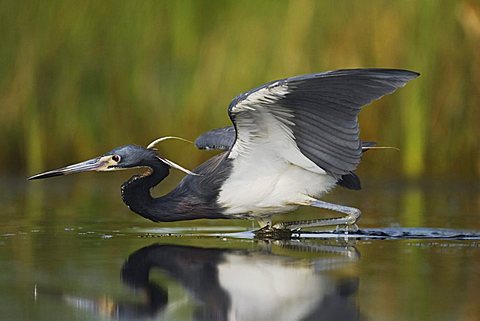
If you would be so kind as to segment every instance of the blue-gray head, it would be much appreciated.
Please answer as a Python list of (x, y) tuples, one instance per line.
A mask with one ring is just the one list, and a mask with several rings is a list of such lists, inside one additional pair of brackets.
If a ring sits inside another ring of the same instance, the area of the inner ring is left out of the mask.
[(157, 143), (165, 139), (171, 138), (173, 137), (167, 137), (155, 141), (146, 148), (138, 145), (127, 145), (118, 147), (98, 157), (82, 162), (74, 164), (61, 168), (49, 171), (32, 176), (28, 178), (29, 180), (46, 178), (70, 174), (89, 171), (113, 171), (134, 168), (151, 168), (153, 164), (161, 162), (169, 166), (185, 172), (192, 175), (193, 173), (169, 160), (158, 155), (154, 146)]
[(49, 171), (32, 176), (28, 179), (39, 179), (88, 171), (112, 171), (140, 167), (148, 167), (151, 162), (157, 162), (161, 159), (154, 150), (135, 145), (127, 145), (115, 148), (108, 152), (98, 157), (82, 162), (74, 164), (61, 168)]

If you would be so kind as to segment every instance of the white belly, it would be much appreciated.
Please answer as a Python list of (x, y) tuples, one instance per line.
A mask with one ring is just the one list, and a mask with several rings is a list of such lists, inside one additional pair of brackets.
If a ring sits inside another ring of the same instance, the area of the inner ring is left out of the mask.
[(225, 214), (251, 214), (255, 216), (290, 211), (302, 204), (306, 204), (311, 197), (317, 198), (329, 191), (337, 183), (334, 178), (326, 174), (315, 173), (304, 168), (286, 162), (280, 159), (274, 162), (262, 163), (260, 159), (255, 162), (249, 161), (234, 165), (231, 175), (222, 186), (217, 202), (226, 208)]

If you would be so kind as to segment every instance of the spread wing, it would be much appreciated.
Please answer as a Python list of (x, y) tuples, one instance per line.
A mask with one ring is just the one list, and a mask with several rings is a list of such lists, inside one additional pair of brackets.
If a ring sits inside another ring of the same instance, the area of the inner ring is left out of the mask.
[(235, 130), (233, 126), (227, 126), (229, 127), (220, 128), (209, 131), (204, 133), (198, 137), (195, 141), (195, 146), (200, 149), (207, 150), (215, 149), (218, 150), (229, 150), (235, 141)]
[(228, 111), (236, 131), (236, 138), (227, 158), (238, 160), (254, 157), (256, 153), (273, 161), (286, 161), (317, 173), (327, 173), (338, 179), (354, 170), (358, 165), (362, 152), (362, 147), (359, 137), (358, 114), (362, 106), (394, 91), (419, 75), (412, 71), (389, 69), (354, 69), (350, 70), (340, 70), (294, 77), (268, 83), (236, 97), (229, 106)]

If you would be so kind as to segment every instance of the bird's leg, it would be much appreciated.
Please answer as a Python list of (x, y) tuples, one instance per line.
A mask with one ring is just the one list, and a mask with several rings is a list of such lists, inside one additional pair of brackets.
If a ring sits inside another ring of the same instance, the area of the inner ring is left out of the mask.
[[(352, 231), (357, 231), (358, 229), (356, 223), (362, 213), (359, 209), (351, 207), (339, 205), (318, 200), (313, 199), (307, 203), (302, 205), (307, 205), (329, 210), (331, 210), (345, 214), (345, 216), (336, 218), (320, 219), (306, 220), (286, 222), (281, 222), (274, 225), (273, 228), (278, 228), (283, 229), (287, 228), (292, 230), (311, 227), (330, 226), (337, 226), (337, 230)], [(340, 229), (339, 226), (344, 226), (344, 229)]]
[(260, 229), (269, 228), (272, 226), (272, 221), (271, 216), (267, 216), (265, 217), (261, 217), (256, 219), (256, 220), (260, 226)]

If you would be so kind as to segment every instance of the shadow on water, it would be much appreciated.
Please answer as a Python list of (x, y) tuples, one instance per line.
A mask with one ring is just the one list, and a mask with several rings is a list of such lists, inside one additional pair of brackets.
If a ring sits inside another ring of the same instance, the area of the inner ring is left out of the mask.
[(423, 239), (458, 240), (480, 240), (480, 232), (467, 230), (460, 230), (441, 228), (409, 228), (394, 227), (390, 228), (375, 228), (361, 229), (355, 232), (350, 232), (348, 233), (340, 231), (326, 232), (315, 232), (307, 233), (305, 232), (297, 233), (296, 237), (303, 238), (318, 238), (325, 239), (336, 238), (359, 239), (401, 239), (406, 240)]
[[(146, 229), (136, 230), (136, 232), (145, 232), (147, 236), (154, 237), (176, 234), (180, 235), (201, 236), (225, 236), (231, 238), (256, 239), (268, 241), (277, 240), (282, 241), (295, 239), (296, 240), (321, 239), (327, 240), (331, 239), (342, 240), (355, 240), (384, 239), (391, 240), (395, 239), (402, 240), (417, 240), (421, 239), (442, 240), (480, 240), (480, 231), (440, 228), (415, 228), (393, 227), (370, 228), (360, 229), (356, 231), (332, 230), (314, 231), (305, 231), (301, 230), (297, 231), (281, 230), (276, 234), (266, 236), (257, 230), (243, 231), (235, 232), (238, 228), (216, 226), (215, 228), (197, 228), (193, 231), (182, 228), (168, 228)], [(223, 233), (218, 233), (219, 229)]]
[[(286, 241), (272, 243), (261, 240), (254, 248), (244, 249), (206, 248), (156, 243), (142, 248), (130, 254), (124, 263), (120, 273), (122, 281), (132, 290), (134, 300), (122, 300), (102, 297), (94, 298), (79, 297), (65, 293), (57, 292), (45, 288), (36, 292), (38, 296), (43, 295), (56, 298), (73, 307), (120, 320), (171, 319), (175, 309), (185, 305), (186, 300), (194, 302), (190, 319), (197, 320), (357, 320), (361, 317), (355, 299), (359, 281), (358, 277), (336, 276), (335, 270), (359, 259), (359, 252), (352, 246), (335, 244)], [(172, 282), (181, 286), (187, 296), (170, 297)], [(159, 272), (168, 279), (158, 281), (151, 275)], [(298, 257), (301, 252), (308, 253), (309, 259)]]

